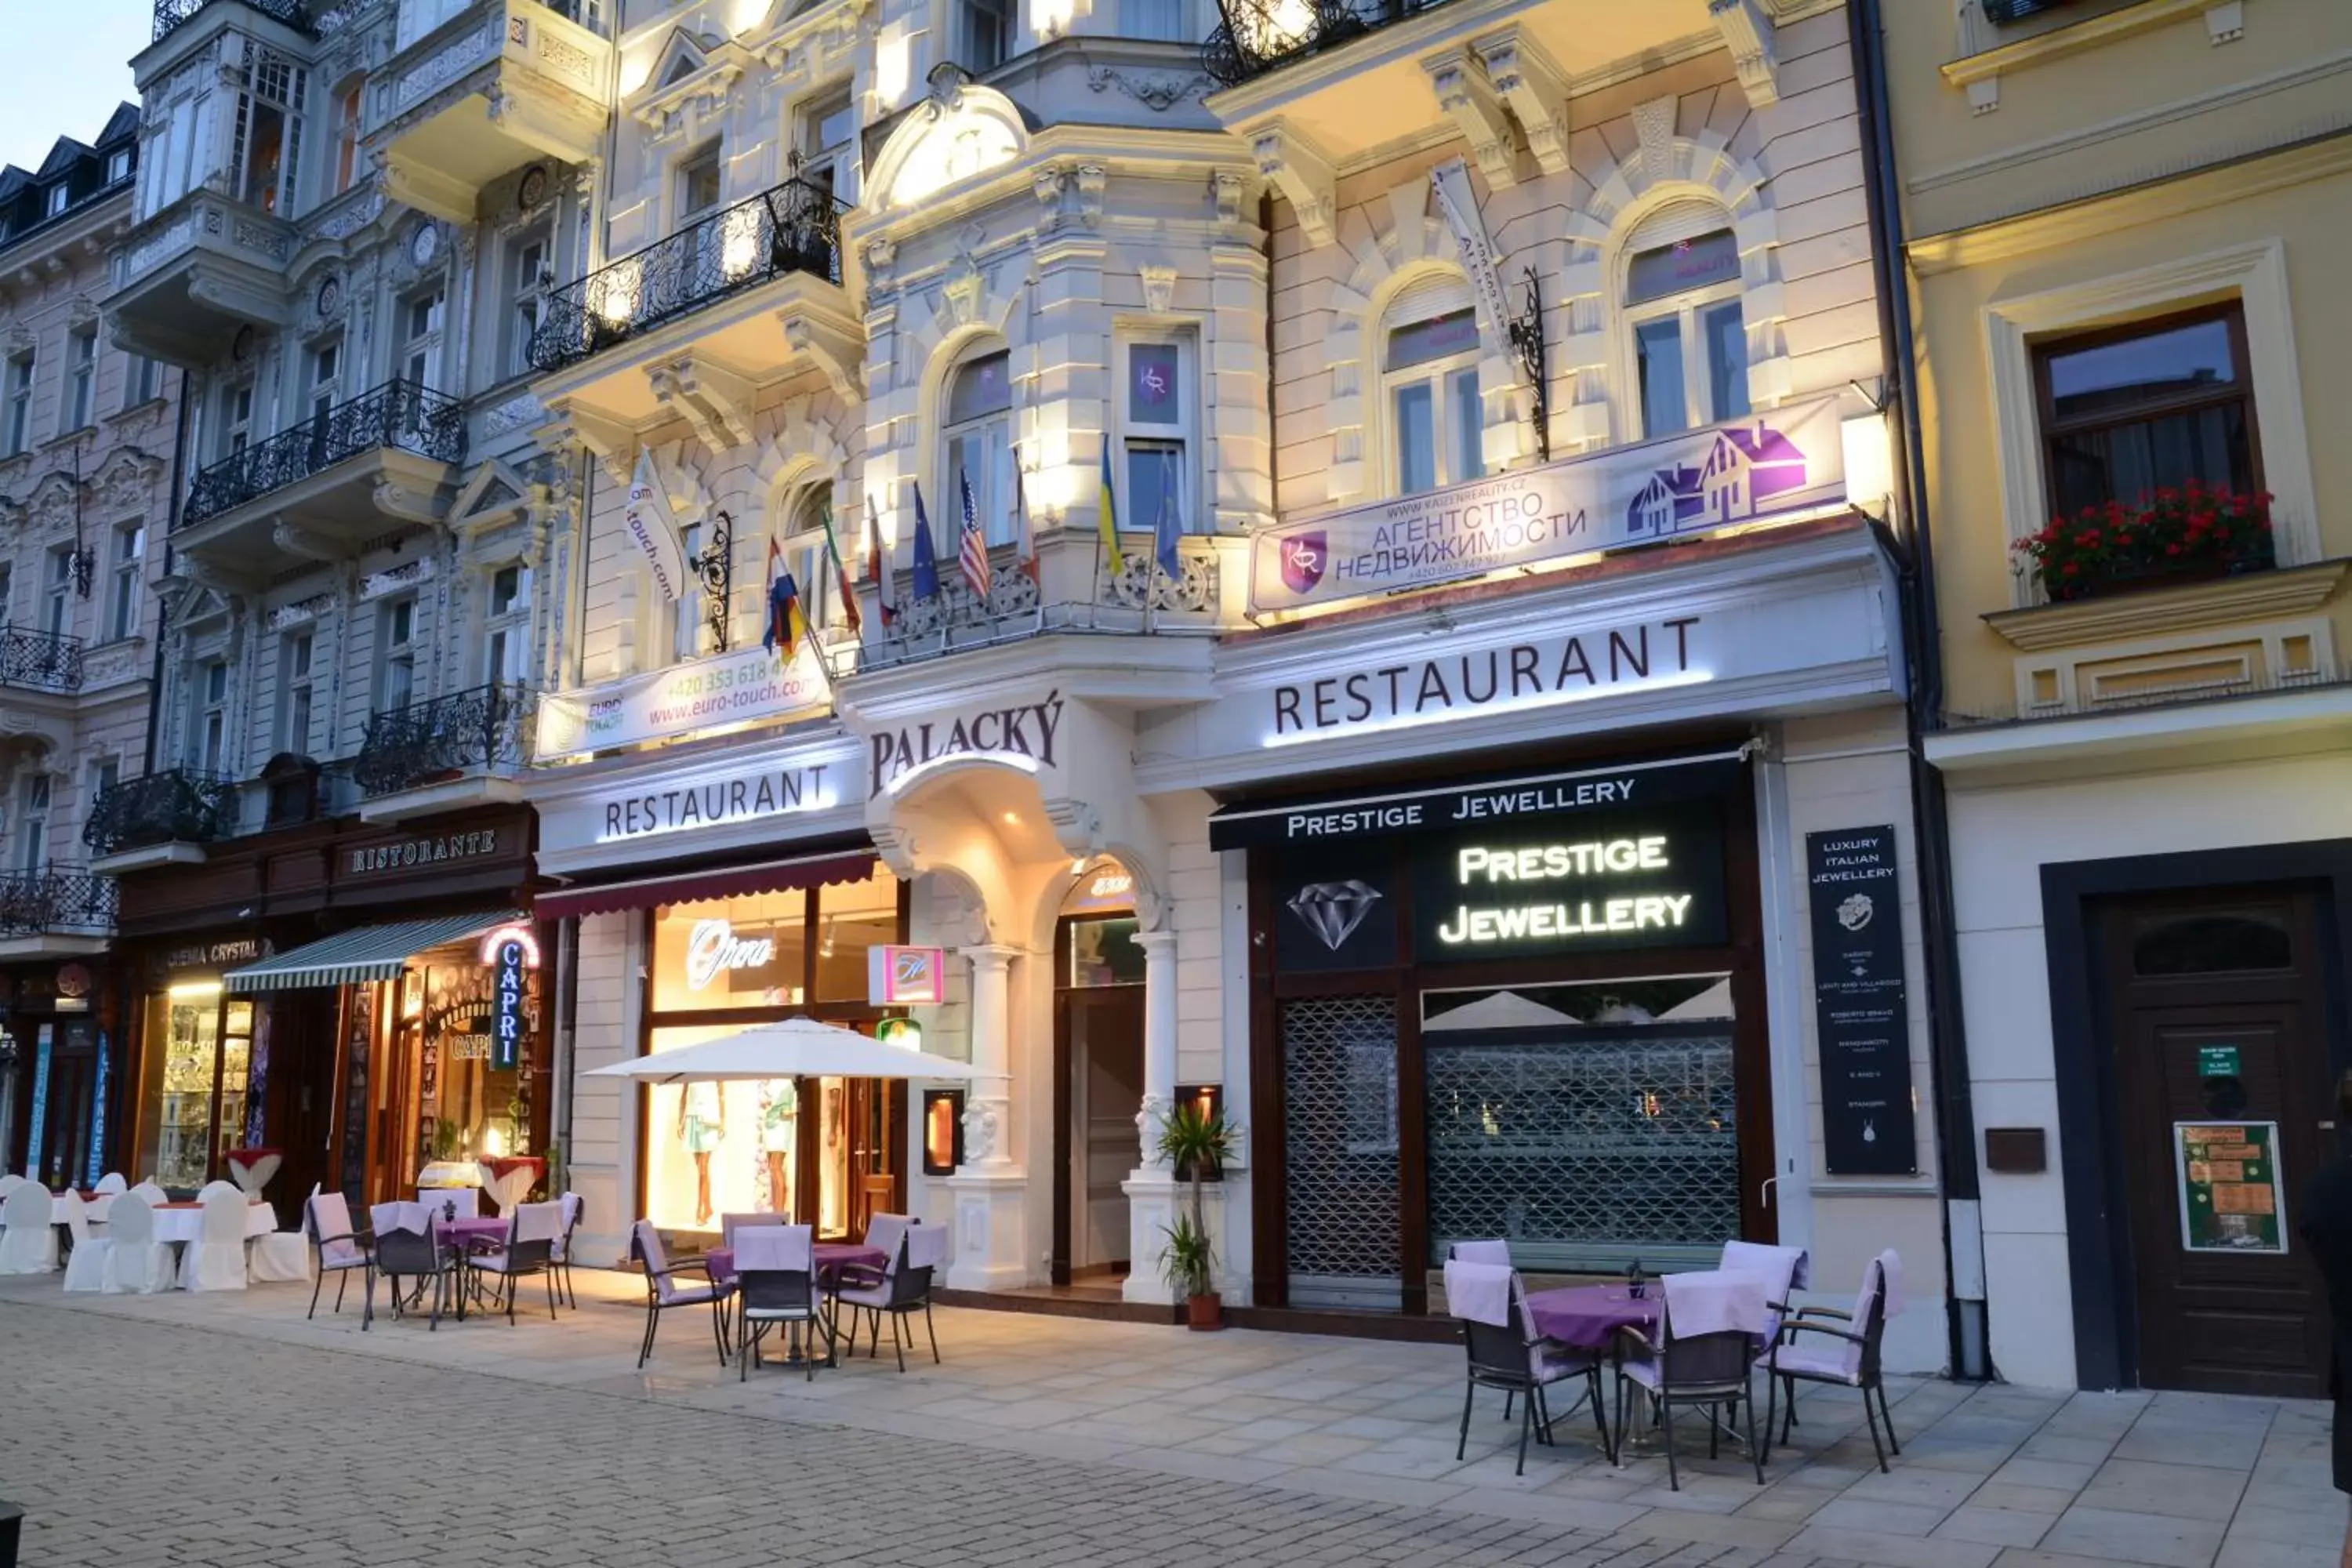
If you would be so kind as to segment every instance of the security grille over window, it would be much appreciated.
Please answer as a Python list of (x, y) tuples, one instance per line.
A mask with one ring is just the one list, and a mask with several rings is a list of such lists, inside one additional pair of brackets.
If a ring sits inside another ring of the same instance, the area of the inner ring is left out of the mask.
[[(1619, 1271), (1636, 1259), (1653, 1269), (1662, 1263), (1704, 1263), (1740, 1232), (1738, 1140), (1731, 1019), (1653, 1017), (1640, 1005), (1614, 1002), (1550, 1026), (1448, 1029), (1436, 1018), (1424, 1032), (1431, 1249), (1436, 1262), (1453, 1240), (1506, 1236), (1521, 1268)], [(1703, 980), (1682, 983), (1701, 1012), (1729, 1012), (1705, 998), (1728, 995)]]
[(1295, 1000), (1285, 1005), (1282, 1020), (1286, 1106), (1285, 1131), (1288, 1296), (1291, 1305), (1396, 1310), (1402, 1307), (1399, 1148), (1397, 1124), (1396, 1003), (1387, 996)]

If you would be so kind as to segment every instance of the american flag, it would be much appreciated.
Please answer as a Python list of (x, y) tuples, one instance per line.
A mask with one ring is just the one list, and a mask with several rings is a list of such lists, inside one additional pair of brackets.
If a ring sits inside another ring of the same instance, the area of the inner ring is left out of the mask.
[(985, 601), (992, 584), (992, 571), (987, 546), (982, 532), (968, 474), (960, 468), (959, 472), (961, 509), (959, 557), (962, 572), (976, 598)]

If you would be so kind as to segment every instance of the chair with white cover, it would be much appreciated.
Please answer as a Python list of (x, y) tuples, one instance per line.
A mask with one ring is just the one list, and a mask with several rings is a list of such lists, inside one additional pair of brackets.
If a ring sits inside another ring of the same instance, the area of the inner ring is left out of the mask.
[(63, 1288), (68, 1292), (100, 1292), (104, 1289), (110, 1238), (93, 1235), (87, 1206), (79, 1193), (68, 1190), (56, 1200), (67, 1215), (67, 1225), (72, 1247), (67, 1258)]
[(1781, 1320), (1789, 1313), (1794, 1292), (1809, 1285), (1809, 1255), (1806, 1249), (1734, 1240), (1724, 1244), (1717, 1266), (1717, 1271), (1755, 1273), (1766, 1281), (1770, 1314), (1767, 1343), (1776, 1338)]
[(11, 1189), (0, 1209), (0, 1274), (48, 1274), (58, 1268), (57, 1242), (54, 1226), (54, 1203), (52, 1195), (40, 1183), (26, 1179)]
[(12, 1173), (0, 1173), (0, 1203), (4, 1203), (8, 1194), (26, 1180), (24, 1176)]
[[(921, 1225), (909, 1220), (899, 1237), (893, 1260), (877, 1279), (868, 1270), (845, 1269), (833, 1292), (836, 1319), (840, 1305), (845, 1304), (853, 1310), (849, 1338), (853, 1351), (859, 1312), (870, 1316), (869, 1357), (877, 1357), (880, 1323), (886, 1315), (890, 1319), (899, 1372), (905, 1372), (904, 1352), (912, 1336), (906, 1321), (917, 1310), (922, 1311), (936, 1365), (940, 1360), (929, 1300), (936, 1273), (947, 1263), (948, 1229), (944, 1226)], [(873, 1245), (874, 1227), (869, 1226), (867, 1245)]]
[[(643, 1261), (647, 1287), (646, 1328), (637, 1365), (641, 1370), (650, 1357), (662, 1311), (677, 1308), (708, 1304), (711, 1310), (714, 1341), (722, 1367), (727, 1362), (728, 1310), (734, 1294), (734, 1283), (713, 1280), (701, 1258), (670, 1262), (659, 1233), (651, 1220), (642, 1218), (633, 1223), (629, 1255)], [(702, 1275), (702, 1283), (680, 1284), (677, 1278), (692, 1271)]]
[(737, 1292), (737, 1359), (740, 1382), (748, 1376), (749, 1366), (761, 1359), (760, 1344), (768, 1333), (779, 1327), (806, 1331), (801, 1358), (810, 1381), (817, 1362), (815, 1341), (820, 1331), (826, 1331), (826, 1363), (833, 1361), (833, 1344), (815, 1282), (813, 1226), (803, 1225), (743, 1225), (735, 1233), (735, 1286)]
[(1509, 1264), (1455, 1259), (1444, 1264), (1444, 1279), (1449, 1312), (1462, 1324), (1468, 1362), (1465, 1403), (1457, 1441), (1457, 1460), (1464, 1457), (1475, 1393), (1481, 1386), (1507, 1392), (1505, 1419), (1509, 1419), (1512, 1399), (1524, 1394), (1516, 1472), (1522, 1475), (1528, 1436), (1534, 1430), (1547, 1446), (1553, 1442), (1551, 1415), (1544, 1390), (1552, 1384), (1580, 1378), (1585, 1384), (1579, 1402), (1590, 1401), (1604, 1456), (1613, 1458), (1614, 1449), (1601, 1395), (1601, 1358), (1592, 1352), (1537, 1338), (1528, 1321), (1524, 1283)]
[(248, 1239), (248, 1279), (255, 1283), (307, 1282), (310, 1278), (310, 1252), (308, 1239), (300, 1229), (271, 1231)]
[(113, 1210), (105, 1244), (106, 1264), (102, 1286), (105, 1294), (153, 1294), (173, 1288), (173, 1257), (169, 1247), (156, 1240), (154, 1209), (144, 1202), (120, 1202)]
[(1770, 1311), (1763, 1282), (1753, 1273), (1707, 1271), (1666, 1275), (1657, 1282), (1664, 1298), (1654, 1336), (1630, 1325), (1617, 1330), (1621, 1349), (1617, 1384), (1617, 1429), (1625, 1431), (1627, 1384), (1637, 1386), (1661, 1417), (1672, 1489), (1679, 1491), (1674, 1412), (1678, 1405), (1698, 1405), (1706, 1413), (1710, 1458), (1718, 1455), (1721, 1435), (1729, 1430), (1737, 1439), (1740, 1407), (1746, 1406), (1747, 1439), (1758, 1485), (1763, 1485), (1763, 1450), (1756, 1437), (1750, 1373)]
[(97, 1195), (119, 1195), (129, 1190), (125, 1176), (119, 1173), (107, 1173), (100, 1178), (93, 1190)]
[(180, 1277), (181, 1287), (188, 1291), (242, 1290), (247, 1288), (246, 1235), (249, 1202), (244, 1192), (229, 1183), (210, 1184), (203, 1199), (198, 1239), (184, 1245)]
[(151, 1176), (138, 1184), (131, 1189), (131, 1194), (138, 1196), (151, 1208), (159, 1206), (169, 1201), (168, 1193)]
[[(1765, 1359), (1768, 1393), (1766, 1438), (1770, 1438), (1775, 1402), (1784, 1388), (1788, 1398), (1780, 1439), (1785, 1443), (1795, 1422), (1796, 1383), (1804, 1382), (1852, 1388), (1860, 1391), (1880, 1469), (1889, 1474), (1885, 1447), (1880, 1445), (1878, 1423), (1884, 1416), (1886, 1446), (1901, 1457), (1884, 1389), (1880, 1350), (1886, 1317), (1902, 1310), (1899, 1257), (1889, 1248), (1868, 1264), (1852, 1312), (1827, 1307), (1807, 1307), (1783, 1323)], [(1799, 1335), (1820, 1335), (1820, 1340), (1800, 1344)]]
[[(536, 1274), (543, 1279), (550, 1319), (557, 1317), (551, 1250), (562, 1226), (562, 1205), (552, 1202), (518, 1204), (509, 1211), (504, 1244), (494, 1250), (463, 1256), (458, 1262), (467, 1275), (488, 1275), (502, 1282), (503, 1303), (510, 1326), (515, 1322), (516, 1299), (520, 1279)], [(499, 1304), (493, 1297), (492, 1310)]]
[(370, 1238), (354, 1229), (346, 1198), (341, 1193), (314, 1189), (305, 1206), (305, 1230), (312, 1246), (316, 1281), (307, 1318), (313, 1317), (326, 1273), (334, 1272), (340, 1277), (334, 1310), (339, 1314), (351, 1270), (363, 1272), (363, 1331), (372, 1317), (373, 1251)]
[(1511, 1262), (1508, 1241), (1505, 1239), (1474, 1239), (1454, 1242), (1448, 1248), (1448, 1259), (1484, 1264), (1497, 1264), (1508, 1267)]

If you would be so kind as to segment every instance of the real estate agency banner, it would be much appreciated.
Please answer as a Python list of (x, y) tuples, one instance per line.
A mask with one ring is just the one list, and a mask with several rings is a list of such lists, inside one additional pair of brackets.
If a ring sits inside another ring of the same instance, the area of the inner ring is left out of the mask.
[(789, 664), (763, 647), (755, 646), (573, 692), (547, 694), (540, 700), (534, 756), (543, 762), (751, 721), (770, 721), (829, 705), (831, 689), (814, 643), (803, 638)]
[(1844, 499), (1840, 397), (1832, 395), (1750, 416), (1738, 421), (1413, 496), (1390, 500), (1259, 532), (1253, 540), (1250, 603), (1254, 612), (1269, 612), (1458, 580), (1514, 566), (1668, 539), (1694, 537)]

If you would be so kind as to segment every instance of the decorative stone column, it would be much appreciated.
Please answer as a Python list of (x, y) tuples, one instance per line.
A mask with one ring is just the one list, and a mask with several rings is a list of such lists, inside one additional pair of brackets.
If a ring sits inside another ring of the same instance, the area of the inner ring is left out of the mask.
[(971, 967), (970, 1014), (972, 1064), (977, 1071), (964, 1110), (965, 1160), (946, 1182), (955, 1205), (953, 1250), (946, 1283), (955, 1289), (987, 1290), (1011, 1289), (1027, 1282), (1023, 1208), (1025, 1194), (1025, 1171), (1012, 1159), (1009, 969), (1019, 950), (996, 944), (963, 948)]
[(1122, 1289), (1123, 1299), (1130, 1302), (1170, 1303), (1175, 1297), (1158, 1263), (1168, 1228), (1173, 1226), (1183, 1192), (1158, 1148), (1161, 1129), (1173, 1105), (1176, 1073), (1177, 998), (1177, 935), (1171, 929), (1139, 932), (1134, 940), (1145, 953), (1143, 1095), (1137, 1119), (1140, 1143), (1139, 1166), (1121, 1185), (1129, 1202), (1129, 1270)]

